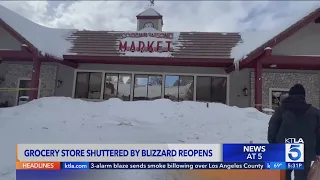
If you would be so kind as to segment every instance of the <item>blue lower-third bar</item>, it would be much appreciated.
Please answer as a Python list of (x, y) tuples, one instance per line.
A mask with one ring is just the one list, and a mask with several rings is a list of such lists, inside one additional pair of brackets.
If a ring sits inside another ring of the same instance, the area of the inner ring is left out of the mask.
[(84, 170), (89, 169), (89, 163), (87, 162), (62, 162), (61, 165), (61, 169), (70, 170)]

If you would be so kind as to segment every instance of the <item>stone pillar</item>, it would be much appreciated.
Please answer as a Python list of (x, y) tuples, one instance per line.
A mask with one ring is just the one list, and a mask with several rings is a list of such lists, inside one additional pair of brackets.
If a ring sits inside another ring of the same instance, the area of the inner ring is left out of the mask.
[(260, 111), (262, 111), (262, 65), (260, 57), (259, 59), (257, 59), (255, 67), (255, 98), (255, 107)]
[(39, 58), (37, 57), (36, 56), (33, 60), (32, 74), (31, 85), (32, 90), (30, 92), (29, 100), (37, 99), (38, 95), (39, 82), (40, 78), (40, 74), (41, 62)]

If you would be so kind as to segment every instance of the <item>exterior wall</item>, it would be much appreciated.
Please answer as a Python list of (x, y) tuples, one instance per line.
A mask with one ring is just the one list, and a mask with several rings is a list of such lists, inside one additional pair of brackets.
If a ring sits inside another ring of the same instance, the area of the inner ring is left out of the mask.
[(73, 84), (74, 78), (74, 68), (67, 66), (59, 64), (58, 65), (58, 69), (56, 79), (62, 81), (62, 85), (61, 83), (60, 87), (56, 87), (54, 96), (72, 97)]
[[(162, 27), (158, 25), (161, 25), (161, 19), (154, 19), (156, 20), (148, 19), (138, 19), (139, 23), (137, 24), (139, 25), (138, 30), (144, 29), (143, 28), (145, 23), (150, 22), (154, 24), (154, 28), (160, 31), (162, 31)], [(159, 22), (160, 20), (160, 24)]]
[(21, 50), (21, 43), (18, 41), (6, 31), (1, 27), (0, 28), (0, 49), (4, 49), (17, 50)]
[[(109, 71), (118, 72), (124, 71), (137, 72), (149, 72), (170, 73), (185, 74), (183, 73), (196, 74), (214, 74), (227, 75), (223, 68), (215, 68), (193, 67), (185, 67), (163, 66), (148, 66), (126, 65), (118, 65), (96, 64), (80, 64), (77, 70)], [(244, 70), (242, 71), (233, 73), (229, 75), (229, 105), (243, 107), (248, 107), (250, 104), (250, 96), (243, 96), (242, 88), (246, 87), (249, 89), (250, 82), (249, 84), (250, 70)], [(57, 79), (62, 79), (63, 81), (62, 85), (56, 89), (55, 96), (63, 96), (72, 97), (72, 93), (74, 84), (74, 73), (75, 69), (60, 65), (58, 70)]]
[[(316, 71), (282, 70), (264, 70), (263, 75), (263, 104), (268, 107), (269, 103), (269, 88), (284, 88), (288, 89), (296, 83), (300, 83), (305, 86), (307, 93), (307, 101), (317, 107), (320, 107), (320, 72)], [(41, 86), (40, 97), (51, 96), (59, 96), (72, 97), (75, 76), (74, 75), (75, 69), (63, 65), (50, 63), (52, 64), (43, 64), (41, 67)], [(124, 71), (137, 72), (172, 73), (183, 74), (185, 73), (202, 75), (213, 74), (226, 75), (223, 68), (184, 67), (164, 66), (142, 66), (120, 65), (92, 64), (81, 64), (77, 70), (108, 71)], [(253, 69), (245, 69), (241, 71), (236, 71), (230, 74), (229, 75), (229, 105), (233, 106), (244, 107), (254, 106), (254, 73)], [(0, 66), (0, 76), (5, 77), (5, 82), (0, 85), (1, 88), (17, 88), (19, 78), (31, 78), (32, 63), (18, 62), (13, 63), (3, 62)], [(9, 100), (10, 105), (14, 105), (16, 101), (17, 91), (11, 91), (9, 92), (0, 92), (0, 97), (1, 101), (5, 100)], [(249, 95), (244, 97), (243, 90), (245, 87), (249, 89)], [(60, 87), (55, 86), (57, 80), (62, 80), (62, 83)]]
[[(235, 106), (243, 108), (246, 107), (250, 107), (250, 99), (252, 91), (251, 93), (250, 89), (251, 87), (250, 80), (250, 72), (253, 70), (249, 69), (244, 69), (240, 71), (233, 71), (230, 75), (230, 104), (231, 106)], [(246, 88), (248, 89), (248, 94), (249, 95), (245, 96), (244, 95), (243, 89)]]
[[(18, 62), (7, 62), (5, 61), (0, 64), (0, 75), (4, 76), (5, 81), (1, 84), (0, 83), (0, 88), (17, 88), (18, 86), (18, 80), (21, 78), (30, 78), (31, 80), (32, 68), (32, 63)], [(56, 81), (57, 65), (53, 63), (49, 63), (47, 64), (42, 64), (41, 66), (40, 77), (41, 86), (40, 84), (40, 97), (54, 96)], [(17, 92), (18, 91), (0, 91), (0, 100), (3, 101), (8, 101), (10, 106), (14, 106), (16, 102)]]
[[(288, 89), (297, 83), (303, 84), (307, 91), (306, 100), (310, 103), (316, 107), (320, 107), (320, 98), (319, 94), (320, 82), (320, 71), (313, 71), (291, 70), (264, 70), (263, 77), (263, 104), (269, 105), (269, 88), (281, 88)], [(320, 28), (320, 24), (316, 24), (312, 22), (301, 29), (274, 47), (273, 46), (272, 53), (274, 55), (301, 56), (319, 56), (320, 54), (319, 44), (320, 40), (320, 36), (319, 32)], [(251, 104), (254, 104), (254, 72), (251, 72), (251, 94), (252, 92)]]
[[(299, 83), (305, 87), (306, 91), (306, 101), (316, 107), (319, 107), (319, 103), (320, 97), (319, 95), (320, 91), (319, 86), (320, 88), (320, 80), (318, 71), (303, 71), (295, 70), (297, 71), (273, 70), (264, 70), (262, 77), (263, 80), (262, 85), (262, 103), (265, 107), (269, 107), (269, 88), (280, 88), (287, 89), (291, 88), (294, 84)], [(253, 70), (250, 75), (251, 87), (251, 105), (254, 106), (254, 80), (255, 74)]]
[(310, 24), (306, 26), (283, 41), (273, 48), (272, 53), (274, 55), (320, 55), (320, 47), (319, 49), (320, 35), (319, 33), (320, 29), (320, 24), (310, 23)]

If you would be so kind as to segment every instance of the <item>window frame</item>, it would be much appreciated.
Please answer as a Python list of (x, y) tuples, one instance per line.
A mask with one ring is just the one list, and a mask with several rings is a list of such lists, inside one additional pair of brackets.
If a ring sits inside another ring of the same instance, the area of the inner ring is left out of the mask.
[[(146, 90), (147, 92), (146, 91), (147, 95), (146, 97), (149, 101), (149, 77), (152, 76), (158, 76), (162, 78), (161, 85), (161, 92), (160, 99), (164, 98), (163, 97), (163, 86), (162, 88), (163, 82), (163, 74), (160, 73), (156, 74), (152, 74), (138, 73), (134, 73), (133, 76), (133, 82), (134, 86), (133, 86), (135, 89), (135, 81), (136, 81), (135, 77), (136, 75), (141, 76), (146, 76), (147, 78)], [(133, 95), (132, 93), (133, 99), (132, 101), (137, 101), (139, 100), (134, 100), (135, 96), (134, 95), (135, 91), (133, 89)]]
[[(210, 82), (210, 87), (209, 85), (210, 89), (210, 96), (209, 100), (210, 98), (209, 104), (210, 102), (214, 102), (215, 101), (210, 101), (213, 99), (214, 95), (213, 91), (212, 93), (213, 89), (213, 85), (212, 87), (213, 83), (213, 79), (216, 78), (221, 78), (221, 77), (213, 76), (199, 76), (196, 78), (200, 77), (209, 78)], [(226, 105), (228, 101), (228, 94), (226, 94)], [(228, 86), (228, 78), (225, 79), (227, 80), (227, 85), (225, 86)], [(227, 92), (225, 93), (228, 93), (228, 87), (225, 88), (227, 88)], [(225, 77), (222, 77), (222, 78), (226, 78)], [(197, 100), (196, 98), (195, 101)], [(198, 79), (197, 80), (198, 82)]]
[(273, 109), (272, 100), (272, 92), (276, 91), (281, 92), (287, 92), (288, 93), (290, 89), (291, 88), (269, 88), (269, 94), (268, 98), (269, 104), (269, 109)]
[[(167, 76), (178, 76), (178, 85), (177, 92), (178, 90), (177, 97), (178, 95), (177, 99), (177, 102), (183, 102), (180, 99), (180, 89), (181, 77), (191, 77), (194, 85), (195, 83), (195, 76), (193, 75), (171, 75), (165, 74), (164, 79), (165, 82), (164, 83), (165, 85)], [(195, 101), (195, 94), (194, 96), (195, 91), (194, 93), (195, 88), (193, 86), (193, 94), (192, 101)], [(164, 90), (163, 94), (166, 95), (165, 86)]]
[[(100, 72), (103, 74), (102, 77), (102, 82), (106, 81), (105, 80), (105, 75), (106, 73), (113, 74), (131, 74), (131, 78), (132, 82), (134, 81), (134, 76), (135, 74), (144, 75), (161, 75), (162, 77), (162, 82), (161, 99), (164, 99), (165, 77), (166, 75), (181, 76), (193, 76), (194, 78), (194, 86), (193, 101), (196, 101), (196, 86), (197, 77), (199, 76), (222, 77), (226, 77), (227, 79), (227, 90), (226, 95), (227, 93), (226, 101), (226, 105), (229, 105), (230, 97), (230, 74), (211, 74), (191, 73), (178, 73), (164, 72), (160, 72), (134, 71), (124, 71), (118, 70), (120, 71), (104, 70), (96, 70), (78, 69), (74, 69), (73, 87), (72, 92), (72, 98), (74, 98), (75, 92), (75, 87), (77, 75), (78, 72)], [(130, 97), (130, 101), (133, 101), (134, 85), (134, 84), (135, 83), (131, 83)], [(102, 84), (101, 91), (102, 92), (104, 92), (104, 83), (100, 83)], [(101, 93), (101, 95), (100, 99), (96, 99), (102, 101), (103, 101), (103, 93)]]
[[(20, 88), (20, 82), (24, 80), (31, 81), (33, 80), (31, 78), (27, 78), (25, 77), (23, 78), (18, 78), (17, 83), (17, 88)], [(15, 104), (17, 107), (19, 100), (18, 100), (19, 98), (19, 92), (22, 90), (17, 90), (16, 95)], [(38, 93), (37, 99), (38, 98), (40, 98), (41, 86), (41, 77), (39, 80)]]
[(103, 84), (103, 81), (104, 79), (102, 75), (105, 74), (101, 72), (78, 72), (75, 77), (76, 77), (74, 86), (73, 90), (74, 88), (74, 92), (72, 97), (74, 98), (74, 97), (76, 93), (76, 89), (78, 76), (77, 77), (78, 73), (88, 73), (89, 75), (89, 77), (87, 85), (87, 89), (88, 93), (87, 96), (89, 97), (90, 88), (90, 84), (91, 74), (94, 73), (101, 73), (102, 78), (101, 76), (101, 78), (100, 91), (100, 97), (96, 99), (86, 98), (79, 98), (82, 99), (86, 99), (94, 101), (100, 100), (101, 98), (102, 91), (101, 90), (101, 86), (102, 86), (101, 84)]

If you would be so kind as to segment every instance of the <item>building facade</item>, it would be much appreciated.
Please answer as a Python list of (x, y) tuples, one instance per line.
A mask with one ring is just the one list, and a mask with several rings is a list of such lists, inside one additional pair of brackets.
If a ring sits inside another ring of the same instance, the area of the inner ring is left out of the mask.
[[(317, 10), (304, 19), (304, 26), (293, 25), (277, 36), (277, 43), (272, 39), (248, 54), (239, 64), (239, 70), (235, 65), (231, 53), (233, 47), (237, 46), (243, 39), (240, 33), (194, 32), (162, 32), (163, 23), (163, 16), (153, 9), (149, 8), (137, 16), (137, 31), (74, 31), (64, 39), (72, 44), (59, 60), (56, 56), (52, 56), (38, 52), (38, 48), (29, 38), (24, 36), (23, 30), (18, 31), (0, 15), (0, 103), (7, 101), (10, 106), (19, 105), (19, 97), (28, 96), (32, 92), (37, 97), (62, 96), (94, 101), (106, 100), (110, 98), (119, 98), (125, 101), (150, 100), (165, 98), (175, 101), (186, 101), (217, 102), (240, 107), (269, 107), (274, 108), (279, 105), (280, 98), (296, 83), (300, 83), (305, 86), (307, 93), (307, 101), (317, 107), (320, 107), (320, 74), (318, 68), (320, 68), (320, 50), (317, 46), (320, 36), (317, 32), (320, 27), (317, 20), (320, 15)], [(7, 9), (6, 13), (13, 13)]]

